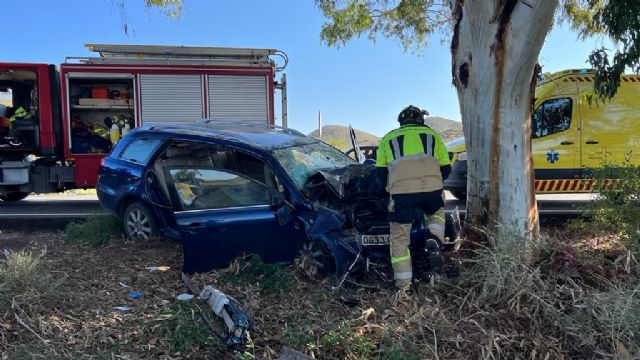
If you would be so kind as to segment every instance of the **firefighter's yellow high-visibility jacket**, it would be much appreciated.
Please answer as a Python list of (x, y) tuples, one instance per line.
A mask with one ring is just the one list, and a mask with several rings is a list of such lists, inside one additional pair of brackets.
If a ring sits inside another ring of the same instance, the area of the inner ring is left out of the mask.
[(446, 147), (441, 137), (437, 132), (425, 125), (417, 125), (409, 124), (394, 130), (385, 135), (378, 146), (376, 166), (381, 167), (388, 167), (389, 174), (387, 188), (390, 194), (401, 194), (436, 191), (443, 188), (443, 180), (440, 168), (451, 164)]

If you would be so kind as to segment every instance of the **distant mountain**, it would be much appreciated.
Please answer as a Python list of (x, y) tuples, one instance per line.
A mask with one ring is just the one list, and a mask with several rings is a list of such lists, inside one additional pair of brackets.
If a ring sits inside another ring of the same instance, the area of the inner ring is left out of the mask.
[(440, 133), (445, 143), (460, 137), (464, 136), (462, 124), (461, 122), (435, 116), (431, 117), (427, 117), (426, 124), (436, 131)]
[[(325, 125), (322, 129), (322, 140), (341, 150), (345, 150), (352, 147), (349, 132), (348, 126), (336, 125)], [(361, 145), (377, 145), (381, 139), (376, 136), (360, 130), (355, 129), (356, 135)], [(317, 129), (307, 135), (316, 138), (320, 137)]]
[(7, 99), (3, 98), (0, 97), (0, 105), (9, 106), (13, 103), (12, 102), (11, 99)]
[[(463, 136), (463, 130), (461, 122), (435, 116), (433, 117), (428, 117), (426, 122), (431, 128), (440, 133), (445, 143)], [(322, 140), (330, 144), (339, 149), (345, 150), (352, 147), (349, 133), (348, 126), (336, 125), (323, 125)], [(354, 129), (361, 145), (377, 145), (381, 138), (363, 131)], [(315, 130), (307, 135), (318, 139), (318, 130)]]

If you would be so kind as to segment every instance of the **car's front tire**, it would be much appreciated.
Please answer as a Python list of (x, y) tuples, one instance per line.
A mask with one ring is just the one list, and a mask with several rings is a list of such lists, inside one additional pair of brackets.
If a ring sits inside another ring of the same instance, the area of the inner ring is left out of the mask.
[(127, 206), (122, 215), (124, 231), (127, 239), (134, 240), (147, 240), (155, 238), (158, 236), (158, 230), (155, 219), (147, 207), (141, 201), (137, 201)]

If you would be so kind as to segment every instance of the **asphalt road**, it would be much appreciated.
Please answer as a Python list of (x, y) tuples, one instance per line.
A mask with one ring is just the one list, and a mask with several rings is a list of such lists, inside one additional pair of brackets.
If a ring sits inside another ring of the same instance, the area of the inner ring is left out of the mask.
[[(48, 219), (52, 220), (59, 219), (76, 219), (94, 215), (104, 214), (98, 203), (96, 195), (34, 195), (18, 202), (0, 202), (0, 228), (4, 220)], [(569, 215), (576, 214), (580, 206), (590, 201), (593, 195), (541, 195), (537, 197), (540, 216), (555, 215)], [(464, 214), (465, 202), (458, 200), (447, 193), (446, 210), (450, 211), (457, 207), (462, 215)]]

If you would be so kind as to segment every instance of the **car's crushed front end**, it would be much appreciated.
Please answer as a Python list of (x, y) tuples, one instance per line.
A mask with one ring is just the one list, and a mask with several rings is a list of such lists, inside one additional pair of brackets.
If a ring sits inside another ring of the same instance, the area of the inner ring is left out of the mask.
[[(320, 242), (330, 250), (335, 258), (335, 269), (338, 274), (361, 267), (371, 262), (386, 262), (389, 258), (389, 246), (388, 195), (385, 189), (385, 179), (381, 178), (373, 165), (355, 164), (346, 167), (319, 171), (307, 179), (304, 192), (314, 210), (312, 215), (302, 221), (307, 223), (310, 242)], [(411, 232), (411, 248), (417, 253), (424, 250), (424, 241), (426, 237), (423, 214), (417, 213)]]

